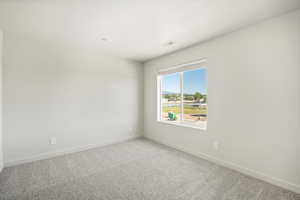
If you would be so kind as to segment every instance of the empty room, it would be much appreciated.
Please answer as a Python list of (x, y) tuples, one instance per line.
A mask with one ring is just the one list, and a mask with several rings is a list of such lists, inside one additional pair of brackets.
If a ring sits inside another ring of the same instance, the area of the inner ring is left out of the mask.
[(117, 0), (0, 0), (0, 200), (300, 200), (300, 0)]

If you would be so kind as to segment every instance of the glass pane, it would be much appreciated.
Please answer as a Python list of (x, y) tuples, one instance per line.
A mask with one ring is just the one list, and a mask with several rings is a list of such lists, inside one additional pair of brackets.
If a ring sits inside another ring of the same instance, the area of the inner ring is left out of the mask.
[(180, 116), (181, 110), (181, 104), (164, 103), (162, 107), (162, 120), (165, 121), (180, 121), (180, 120), (181, 114)]
[(162, 77), (162, 88), (161, 92), (162, 92), (161, 96), (162, 108), (162, 120), (165, 121), (178, 121), (180, 120), (181, 106), (181, 101), (180, 80), (180, 74), (178, 73), (174, 73), (176, 74), (166, 75)]
[(207, 119), (207, 70), (204, 68), (203, 68), (191, 71), (187, 71), (183, 73), (183, 99), (184, 97), (183, 104), (184, 107), (183, 112), (183, 121), (187, 123), (190, 123), (194, 125), (203, 125), (206, 123)]

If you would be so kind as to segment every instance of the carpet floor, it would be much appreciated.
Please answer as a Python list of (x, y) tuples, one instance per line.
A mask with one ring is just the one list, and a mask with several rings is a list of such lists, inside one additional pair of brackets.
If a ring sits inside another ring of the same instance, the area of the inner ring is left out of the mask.
[(104, 200), (300, 200), (300, 195), (247, 176), (204, 160), (156, 143), (144, 139), (135, 140), (67, 155), (6, 168), (0, 174), (0, 200), (51, 200)]

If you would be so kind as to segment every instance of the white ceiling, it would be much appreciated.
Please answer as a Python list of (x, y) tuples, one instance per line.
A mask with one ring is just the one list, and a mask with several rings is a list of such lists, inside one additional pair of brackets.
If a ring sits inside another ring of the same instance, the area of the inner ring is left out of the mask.
[[(140, 61), (144, 61), (188, 46), (232, 31), (249, 24), (299, 8), (300, 8), (300, 0), (0, 0), (0, 28), (7, 32), (13, 32), (39, 38), (42, 40), (65, 43), (72, 46), (88, 48), (96, 48), (100, 51), (105, 51), (120, 56)], [(176, 44), (169, 46), (165, 44), (173, 40)], [(101, 41), (103, 37), (109, 41)]]

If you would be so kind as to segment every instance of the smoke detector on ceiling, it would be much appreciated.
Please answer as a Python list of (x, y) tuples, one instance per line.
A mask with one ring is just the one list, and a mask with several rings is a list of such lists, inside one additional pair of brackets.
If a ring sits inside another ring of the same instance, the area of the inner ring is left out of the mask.
[(170, 41), (166, 43), (165, 46), (171, 46), (175, 45), (175, 42), (174, 41)]

